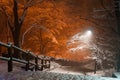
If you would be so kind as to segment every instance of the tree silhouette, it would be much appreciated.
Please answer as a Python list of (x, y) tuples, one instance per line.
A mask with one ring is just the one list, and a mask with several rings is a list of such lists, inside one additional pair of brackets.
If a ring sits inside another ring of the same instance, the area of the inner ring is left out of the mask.
[[(41, 2), (44, 0), (24, 0), (24, 2), (25, 3), (21, 4), (20, 0), (8, 0), (10, 1), (5, 0), (1, 0), (1, 6), (0, 7), (1, 9), (4, 13), (6, 15), (8, 24), (12, 33), (13, 41), (15, 46), (20, 47), (21, 47), (21, 40), (20, 35), (22, 27), (24, 21), (29, 7), (30, 7), (39, 2)], [(14, 53), (14, 57), (19, 57), (19, 56), (18, 52), (19, 53), (15, 48)], [(20, 5), (22, 5), (23, 6), (21, 15), (19, 12)], [(11, 3), (8, 5), (6, 4)], [(14, 8), (11, 8), (12, 7)]]

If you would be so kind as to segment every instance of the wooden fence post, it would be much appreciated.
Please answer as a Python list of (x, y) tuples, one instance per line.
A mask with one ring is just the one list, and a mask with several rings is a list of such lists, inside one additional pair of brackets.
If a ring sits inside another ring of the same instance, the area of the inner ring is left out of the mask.
[(27, 53), (26, 56), (26, 60), (27, 62), (26, 67), (26, 71), (30, 70), (29, 69), (29, 53), (30, 51), (29, 50), (25, 52)]
[(38, 57), (39, 56), (35, 57), (35, 65), (36, 63), (35, 67), (35, 71), (39, 70), (38, 69)]
[(48, 56), (46, 59), (46, 68), (50, 68), (50, 58)]
[(47, 68), (47, 60), (48, 59), (44, 58), (44, 68)]
[(94, 62), (95, 60), (94, 70), (94, 74), (96, 74), (97, 66), (97, 62), (95, 58)]
[(8, 43), (9, 47), (7, 48), (8, 50), (8, 55), (10, 59), (8, 62), (8, 72), (11, 72), (13, 69), (12, 56), (12, 44), (10, 43)]
[(41, 59), (41, 72), (43, 70), (44, 66), (44, 61), (43, 60), (45, 59)]
[(48, 68), (50, 68), (50, 58), (48, 61)]

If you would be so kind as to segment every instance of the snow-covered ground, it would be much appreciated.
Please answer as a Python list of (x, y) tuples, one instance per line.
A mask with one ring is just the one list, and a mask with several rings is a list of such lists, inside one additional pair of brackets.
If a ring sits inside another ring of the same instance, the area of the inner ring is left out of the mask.
[(67, 74), (55, 73), (45, 72), (41, 72), (39, 71), (35, 72), (27, 71), (29, 72), (23, 71), (19, 72), (21, 71), (17, 72), (14, 72), (1, 74), (0, 72), (0, 80), (118, 80), (120, 79), (112, 78), (101, 77), (93, 76), (95, 77), (91, 76), (83, 75), (77, 75)]
[[(9, 71), (7, 71), (8, 69), (7, 61), (1, 61), (0, 59), (0, 72), (1, 72), (5, 73)], [(14, 62), (13, 65), (13, 71), (24, 71), (21, 67), (26, 65), (16, 62)]]
[[(90, 76), (105, 76), (105, 77), (111, 77), (115, 70), (114, 69), (107, 69), (103, 71), (101, 70), (96, 71), (96, 73), (94, 74), (94, 71), (93, 70), (90, 70), (90, 67), (89, 68), (84, 68), (78, 65), (78, 66), (62, 66), (59, 64), (55, 62), (53, 62), (51, 63), (52, 66), (51, 66), (51, 69), (50, 70), (45, 70), (49, 72), (55, 72), (55, 73), (65, 73), (65, 74), (73, 74), (73, 75), (90, 75)], [(88, 65), (85, 65), (85, 67)], [(84, 69), (86, 69), (85, 71)], [(82, 69), (83, 69), (83, 70)], [(84, 71), (83, 70), (84, 70)], [(86, 72), (85, 72), (86, 71)]]
[[(51, 68), (49, 69), (47, 69), (42, 72), (39, 71), (35, 72), (28, 71), (28, 72), (23, 70), (22, 68), (21, 70), (21, 66), (25, 66), (23, 65), (18, 63), (14, 63), (13, 72), (9, 73), (7, 73), (7, 63), (3, 61), (0, 61), (0, 80), (119, 80), (119, 79), (107, 77), (99, 77), (101, 76), (105, 76), (106, 73), (102, 71), (97, 71), (95, 75), (94, 72), (84, 72), (80, 70), (82, 69), (78, 69), (82, 67), (78, 66), (63, 66), (62, 64), (62, 66), (59, 64), (53, 61), (52, 63), (51, 61)], [(112, 73), (112, 70), (106, 70), (106, 72), (111, 73)]]

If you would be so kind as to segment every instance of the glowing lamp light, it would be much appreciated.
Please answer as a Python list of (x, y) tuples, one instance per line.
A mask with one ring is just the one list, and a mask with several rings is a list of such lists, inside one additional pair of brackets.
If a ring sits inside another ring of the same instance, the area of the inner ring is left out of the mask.
[(91, 36), (92, 35), (92, 31), (90, 30), (89, 29), (86, 33), (87, 36)]
[(74, 45), (74, 47), (70, 48), (69, 51), (73, 53), (74, 52), (75, 52), (86, 49), (87, 47), (88, 49), (90, 45), (91, 47), (91, 42), (93, 37), (93, 33), (92, 30), (89, 30), (85, 31), (85, 32), (81, 34), (82, 33), (78, 33), (71, 38), (70, 43)]
[(85, 43), (89, 44), (89, 41), (93, 40), (92, 39), (92, 31), (91, 30), (87, 30), (82, 36), (83, 36), (82, 41)]

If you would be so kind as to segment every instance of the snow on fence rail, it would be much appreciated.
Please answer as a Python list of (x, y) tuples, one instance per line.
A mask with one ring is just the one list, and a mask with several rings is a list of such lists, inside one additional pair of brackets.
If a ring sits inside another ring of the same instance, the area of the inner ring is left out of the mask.
[[(31, 52), (27, 50), (25, 51), (22, 49), (16, 46), (11, 44), (11, 43), (6, 44), (2, 42), (0, 42), (0, 46), (5, 47), (7, 49), (7, 53), (8, 57), (6, 57), (0, 56), (0, 60), (8, 61), (8, 72), (11, 72), (13, 69), (13, 61), (14, 61), (25, 64), (27, 65), (24, 67), (26, 71), (35, 69), (35, 71), (39, 70), (43, 71), (42, 70), (46, 68), (50, 68), (50, 59), (46, 58), (41, 58)], [(15, 49), (19, 51), (19, 53), (25, 56), (25, 59), (21, 59), (15, 58), (14, 59), (13, 54), (12, 50)], [(30, 61), (32, 59), (29, 58), (31, 56), (33, 60), (34, 58), (34, 62)], [(42, 62), (40, 63), (42, 64), (38, 64), (38, 61)], [(30, 67), (33, 66), (32, 68)]]

